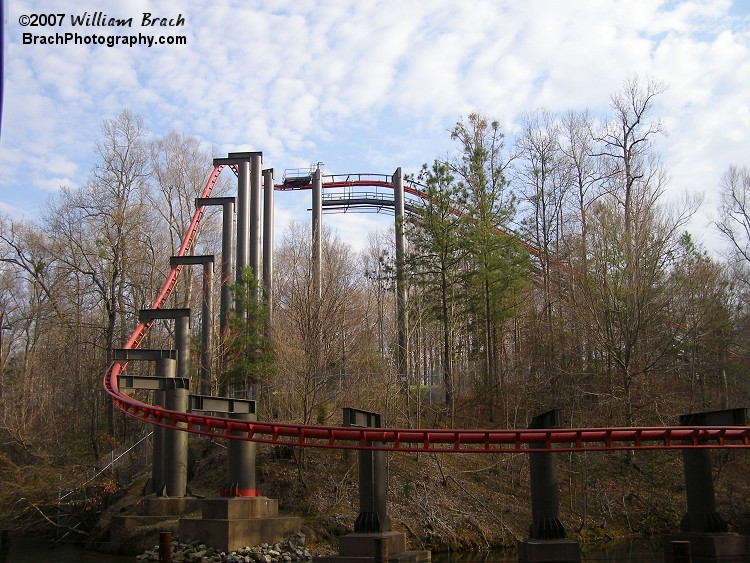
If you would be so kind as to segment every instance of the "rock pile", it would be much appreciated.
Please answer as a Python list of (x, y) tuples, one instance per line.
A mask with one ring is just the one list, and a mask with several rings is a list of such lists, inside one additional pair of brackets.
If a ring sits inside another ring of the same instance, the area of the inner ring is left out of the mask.
[[(312, 561), (313, 556), (305, 547), (305, 535), (301, 532), (294, 535), (285, 541), (272, 544), (262, 544), (258, 546), (246, 547), (227, 553), (209, 547), (197, 540), (185, 543), (178, 541), (171, 541), (172, 563), (278, 563)], [(140, 561), (159, 561), (159, 545), (145, 552), (136, 558)]]

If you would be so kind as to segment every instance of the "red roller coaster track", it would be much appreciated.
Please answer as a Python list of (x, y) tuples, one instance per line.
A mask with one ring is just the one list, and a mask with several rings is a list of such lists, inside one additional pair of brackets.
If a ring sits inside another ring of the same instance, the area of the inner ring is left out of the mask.
[[(245, 421), (198, 414), (171, 411), (136, 400), (118, 389), (118, 377), (126, 363), (113, 362), (104, 375), (104, 386), (114, 403), (126, 414), (153, 424), (199, 434), (264, 443), (340, 449), (370, 449), (412, 452), (484, 453), (546, 451), (608, 451), (646, 449), (725, 448), (750, 448), (750, 427), (714, 427), (702, 426), (553, 429), (530, 430), (478, 429), (455, 430), (439, 429), (404, 429), (392, 428), (374, 429)], [(357, 179), (334, 180), (323, 184), (323, 188), (362, 187), (394, 187), (392, 182), (355, 175)], [(194, 246), (204, 211), (202, 206), (196, 210), (178, 253), (179, 257), (188, 255)], [(175, 266), (171, 270), (151, 308), (161, 308), (167, 303), (183, 267)], [(151, 327), (151, 323), (140, 323), (123, 347), (134, 350), (140, 346)], [(201, 197), (209, 197), (224, 166), (216, 166), (211, 174)], [(423, 197), (419, 189), (405, 185), (405, 191), (417, 197)], [(273, 188), (283, 190), (290, 187), (281, 185)], [(297, 188), (310, 188), (306, 185)]]

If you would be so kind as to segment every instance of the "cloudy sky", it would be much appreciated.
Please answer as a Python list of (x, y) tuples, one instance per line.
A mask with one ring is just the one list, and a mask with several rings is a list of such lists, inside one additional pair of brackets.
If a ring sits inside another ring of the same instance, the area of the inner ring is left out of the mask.
[[(408, 173), (453, 149), (447, 129), (474, 110), (499, 120), (511, 143), (522, 113), (544, 108), (555, 112), (588, 108), (595, 116), (606, 118), (610, 94), (619, 90), (628, 74), (655, 77), (670, 86), (657, 102), (669, 135), (659, 141), (659, 150), (671, 176), (670, 193), (704, 193), (705, 205), (692, 230), (710, 247), (718, 243), (708, 223), (716, 207), (719, 181), (729, 164), (750, 165), (750, 0), (371, 0), (285, 1), (159, 0), (5, 0), (5, 82), (0, 157), (0, 210), (14, 215), (38, 216), (44, 201), (62, 185), (82, 185), (93, 163), (93, 145), (103, 120), (127, 108), (141, 115), (154, 137), (174, 129), (197, 137), (223, 154), (243, 150), (263, 150), (263, 164), (278, 171), (324, 161), (326, 173), (391, 173), (399, 165)], [(186, 46), (23, 45), (23, 33), (50, 35), (56, 33), (186, 36)], [(373, 215), (335, 216), (341, 236), (354, 241), (379, 222)], [(131, 28), (71, 27), (71, 17), (96, 14), (133, 21)], [(306, 203), (281, 196), (277, 199), (281, 220), (307, 220)], [(21, 26), (36, 14), (64, 14), (62, 27)], [(185, 22), (179, 27), (142, 27), (143, 13)]]

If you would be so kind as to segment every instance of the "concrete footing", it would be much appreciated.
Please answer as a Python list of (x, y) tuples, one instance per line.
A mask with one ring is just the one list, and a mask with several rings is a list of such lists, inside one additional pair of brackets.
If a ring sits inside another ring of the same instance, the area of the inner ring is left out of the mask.
[(179, 534), (182, 539), (201, 541), (207, 545), (226, 552), (233, 551), (243, 547), (280, 541), (285, 539), (301, 530), (301, 518), (278, 516), (278, 500), (265, 497), (234, 497), (226, 498), (205, 499), (201, 501), (201, 518), (187, 517), (181, 519), (179, 525)]
[(669, 563), (685, 560), (679, 558), (679, 554), (674, 554), (673, 542), (690, 542), (690, 561), (694, 563), (741, 562), (750, 562), (750, 537), (729, 533), (706, 534), (696, 533), (680, 533), (664, 536), (664, 562)]
[(141, 499), (136, 507), (136, 514), (116, 515), (112, 517), (110, 537), (112, 542), (119, 542), (126, 539), (137, 530), (167, 520), (174, 520), (184, 515), (199, 511), (201, 499), (190, 497), (171, 498), (167, 497), (154, 497)]
[(555, 563), (577, 563), (581, 561), (580, 543), (570, 539), (543, 540), (539, 539), (527, 538), (518, 542), (518, 561), (524, 563), (540, 563), (544, 562)]
[(431, 551), (407, 551), (405, 535), (399, 532), (390, 531), (376, 533), (354, 533), (339, 537), (339, 555), (316, 558), (316, 563), (339, 563), (346, 562), (353, 563), (415, 562), (431, 562)]

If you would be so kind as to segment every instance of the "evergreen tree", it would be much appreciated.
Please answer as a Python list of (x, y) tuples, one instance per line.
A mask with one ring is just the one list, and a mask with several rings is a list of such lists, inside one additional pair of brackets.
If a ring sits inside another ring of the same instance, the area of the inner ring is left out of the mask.
[(461, 239), (464, 216), (458, 211), (465, 206), (465, 193), (455, 182), (447, 163), (436, 160), (430, 169), (425, 164), (419, 177), (425, 184), (424, 195), (420, 207), (409, 218), (410, 266), (415, 284), (426, 294), (430, 296), (432, 305), (428, 312), (431, 318), (439, 322), (442, 334), (441, 357), (446, 405), (453, 409), (454, 394), (453, 349), (452, 344), (455, 314), (460, 293), (458, 289), (461, 282), (460, 272), (467, 250)]
[(458, 178), (457, 190), (466, 195), (466, 219), (462, 225), (468, 265), (465, 277), (468, 310), (476, 320), (479, 331), (479, 354), (482, 359), (482, 394), (486, 398), (490, 419), (494, 419), (494, 403), (501, 373), (498, 330), (499, 323), (513, 314), (517, 301), (515, 296), (527, 273), (528, 253), (522, 248), (517, 239), (509, 234), (508, 226), (514, 218), (516, 210), (516, 199), (510, 190), (503, 171), (507, 165), (503, 160), (503, 137), (497, 121), (490, 122), (486, 117), (472, 112), (466, 122), (458, 122), (451, 133), (451, 138), (459, 143), (460, 155), (450, 166)]
[(259, 283), (248, 266), (242, 273), (239, 281), (231, 286), (237, 309), (230, 318), (229, 329), (226, 340), (225, 371), (222, 386), (235, 392), (243, 392), (247, 395), (255, 385), (267, 382), (276, 372), (276, 355), (273, 343), (266, 329), (268, 312), (259, 299)]

